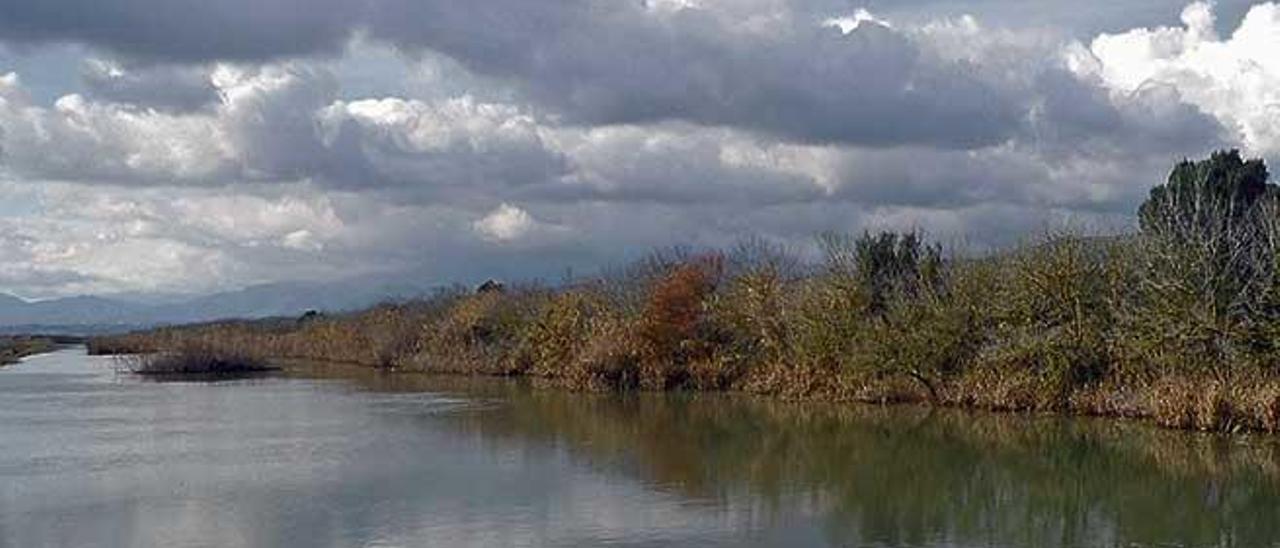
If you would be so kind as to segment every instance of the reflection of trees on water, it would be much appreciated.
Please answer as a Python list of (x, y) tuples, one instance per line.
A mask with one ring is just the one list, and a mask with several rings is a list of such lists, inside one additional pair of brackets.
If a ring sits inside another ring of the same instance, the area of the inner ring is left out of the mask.
[(495, 398), (503, 403), (487, 410), (450, 416), (450, 424), (492, 440), (554, 445), (615, 472), (620, 470), (662, 490), (690, 499), (732, 507), (763, 505), (767, 515), (814, 508), (834, 544), (877, 542), (892, 546), (962, 545), (1064, 546), (1137, 545), (1257, 546), (1280, 543), (1280, 445), (1271, 440), (1216, 437), (1164, 431), (1121, 422), (1002, 416), (898, 407), (792, 405), (716, 395), (649, 395), (613, 396), (533, 390), (514, 384), (455, 379), (383, 379), (381, 388), (409, 389), (407, 382)]

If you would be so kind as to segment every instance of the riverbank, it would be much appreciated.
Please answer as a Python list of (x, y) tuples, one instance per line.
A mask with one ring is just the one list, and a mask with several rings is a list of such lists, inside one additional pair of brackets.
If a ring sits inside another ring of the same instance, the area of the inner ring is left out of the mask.
[[(978, 259), (946, 260), (909, 234), (847, 239), (821, 266), (805, 268), (775, 248), (758, 246), (722, 253), (657, 255), (617, 275), (555, 288), (526, 287), (447, 291), (431, 298), (349, 314), (184, 326), (90, 340), (90, 351), (99, 354), (162, 352), (192, 344), (260, 358), (321, 360), (409, 372), (528, 377), (539, 383), (579, 390), (736, 391), (794, 400), (917, 404), (1018, 412), (1047, 412), (1146, 419), (1166, 427), (1215, 431), (1280, 431), (1280, 384), (1273, 348), (1240, 336), (1253, 327), (1227, 322), (1203, 325), (1199, 301), (1172, 301), (1155, 295), (1177, 271), (1136, 268), (1150, 243), (1140, 238), (1092, 238), (1057, 236), (998, 255)], [(898, 263), (887, 267), (866, 259), (877, 246)], [(1159, 332), (1179, 323), (1181, 331)]]
[(409, 303), (381, 306), (357, 313), (179, 327), (91, 340), (94, 354), (163, 352), (193, 344), (235, 355), (339, 361), (407, 371), (518, 376), (579, 390), (740, 391), (786, 398), (857, 402), (909, 402), (954, 407), (1144, 418), (1175, 429), (1280, 431), (1280, 187), (1270, 184), (1261, 161), (1245, 161), (1235, 152), (1220, 152), (1201, 162), (1182, 161), (1139, 209), (1137, 232), (1111, 235), (1054, 234), (997, 252), (980, 255), (945, 250), (914, 233), (824, 235), (818, 240), (816, 260), (762, 240), (750, 240), (728, 250), (658, 252), (626, 268), (556, 286), (507, 287), (492, 281), (474, 290), (455, 289)]
[(25, 357), (50, 352), (58, 348), (58, 343), (53, 338), (36, 336), (1, 336), (0, 341), (0, 367), (16, 363)]

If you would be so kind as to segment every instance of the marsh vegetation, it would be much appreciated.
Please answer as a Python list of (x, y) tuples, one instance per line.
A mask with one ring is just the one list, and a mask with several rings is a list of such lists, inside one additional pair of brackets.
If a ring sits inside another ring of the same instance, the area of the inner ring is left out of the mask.
[(138, 375), (159, 377), (182, 376), (234, 376), (272, 371), (277, 369), (253, 350), (233, 345), (215, 345), (198, 339), (184, 341), (154, 352), (121, 355), (116, 358), (119, 368)]
[(1180, 163), (1138, 210), (1139, 228), (1135, 233), (1101, 236), (1054, 232), (1011, 249), (979, 256), (948, 252), (913, 232), (821, 236), (821, 259), (812, 261), (763, 240), (749, 240), (727, 251), (662, 251), (624, 269), (558, 286), (486, 287), (482, 291), (450, 290), (415, 302), (384, 305), (353, 314), (166, 328), (91, 341), (94, 353), (161, 353), (193, 343), (209, 349), (251, 349), (259, 356), (339, 361), (409, 371), (522, 376), (567, 387), (595, 390), (735, 390), (792, 398), (874, 402), (903, 402), (1016, 411), (1044, 411), (1148, 418), (1171, 428), (1280, 431), (1280, 195), (1260, 160), (1245, 160), (1235, 151)]
[(0, 366), (15, 363), (25, 357), (51, 351), (57, 346), (57, 341), (50, 337), (34, 336), (0, 336)]

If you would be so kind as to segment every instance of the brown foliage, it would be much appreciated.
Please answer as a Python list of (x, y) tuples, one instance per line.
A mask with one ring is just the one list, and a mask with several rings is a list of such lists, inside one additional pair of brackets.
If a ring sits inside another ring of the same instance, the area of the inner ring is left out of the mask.
[(825, 268), (799, 269), (768, 249), (748, 261), (679, 251), (656, 255), (616, 277), (579, 283), (559, 289), (517, 287), (494, 291), (453, 291), (412, 303), (383, 305), (352, 314), (250, 322), (226, 322), (156, 330), (91, 340), (92, 353), (167, 353), (193, 342), (218, 351), (250, 349), (264, 357), (337, 361), (422, 372), (529, 376), (548, 383), (588, 390), (741, 390), (789, 398), (874, 402), (912, 402), (1013, 411), (1045, 411), (1148, 418), (1165, 426), (1218, 431), (1280, 430), (1280, 307), (1231, 310), (1231, 317), (1249, 320), (1227, 324), (1199, 321), (1208, 292), (1192, 293), (1181, 288), (1202, 286), (1199, 273), (1152, 267), (1172, 251), (1131, 239), (1060, 236), (985, 258), (943, 260), (937, 247), (921, 246), (917, 237), (871, 237), (837, 242)]

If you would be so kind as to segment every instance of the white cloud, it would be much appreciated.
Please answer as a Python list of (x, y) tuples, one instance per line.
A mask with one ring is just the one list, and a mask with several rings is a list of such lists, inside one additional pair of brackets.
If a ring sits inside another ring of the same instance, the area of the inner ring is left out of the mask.
[(847, 16), (831, 17), (823, 21), (823, 26), (837, 28), (844, 34), (848, 34), (856, 30), (860, 26), (865, 23), (872, 23), (887, 27), (893, 26), (889, 22), (878, 18), (869, 11), (864, 8), (860, 8), (851, 15)]
[[(358, 156), (369, 171), (368, 176), (384, 179), (388, 184), (445, 187), (467, 187), (477, 189), (538, 183), (559, 175), (564, 169), (562, 156), (545, 141), (547, 132), (528, 114), (513, 105), (479, 102), (468, 96), (426, 102), (399, 98), (370, 99), (335, 103), (321, 110), (316, 116), (323, 135), (324, 146), (333, 153)], [(365, 181), (374, 185), (380, 181)]]
[(681, 10), (697, 8), (700, 4), (695, 0), (642, 0), (643, 5), (648, 9), (659, 12), (676, 12)]
[(97, 103), (77, 94), (64, 95), (50, 109), (33, 104), (14, 74), (0, 81), (0, 148), (4, 165), (12, 170), (29, 175), (75, 179), (90, 175), (99, 180), (152, 181), (174, 179), (209, 179), (224, 173), (232, 159), (219, 126), (206, 116), (169, 114), (119, 105)]
[(515, 206), (504, 203), (497, 208), (473, 224), (474, 229), (486, 238), (492, 241), (504, 242), (518, 239), (524, 236), (534, 229), (538, 223), (525, 211)]
[(4, 166), (23, 177), (136, 185), (222, 185), (230, 182), (310, 180), (335, 187), (379, 188), (392, 184), (404, 186), (515, 185), (539, 182), (561, 174), (564, 160), (543, 142), (545, 132), (529, 114), (512, 105), (479, 102), (468, 96), (423, 101), (394, 98), (336, 101), (337, 81), (327, 70), (303, 63), (283, 63), (255, 67), (221, 64), (212, 67), (204, 76), (217, 93), (217, 103), (211, 108), (187, 112), (164, 111), (70, 94), (59, 98), (50, 109), (32, 102), (14, 73), (0, 81), (0, 147)]
[(1280, 157), (1280, 4), (1268, 3), (1255, 5), (1228, 39), (1219, 38), (1214, 30), (1212, 3), (1196, 2), (1187, 7), (1182, 13), (1183, 27), (1141, 28), (1118, 34), (1104, 34), (1094, 39), (1087, 51), (1094, 59), (1074, 59), (1073, 64), (1081, 75), (1098, 79), (1118, 96), (1131, 95), (1146, 89), (1165, 87), (1175, 91), (1182, 99), (1211, 115), (1238, 134), (1243, 145), (1253, 153)]
[[(15, 183), (0, 183), (0, 194), (18, 197), (32, 205), (0, 219), (0, 252), (6, 259), (6, 266), (0, 269), (0, 287), (30, 295), (149, 290), (188, 292), (223, 288), (254, 280), (329, 277), (341, 272), (358, 270), (361, 261), (342, 249), (350, 227), (334, 201), (339, 198), (305, 186), (269, 190), (139, 189), (43, 182), (36, 191), (17, 191)], [(42, 277), (64, 279), (73, 273), (75, 277), (50, 288)], [(337, 248), (337, 254), (324, 255), (331, 247)]]
[(218, 98), (205, 66), (166, 65), (162, 66), (128, 66), (113, 60), (90, 58), (83, 62), (80, 78), (86, 89), (87, 95), (96, 100), (119, 103), (151, 109), (186, 112), (208, 107), (216, 103)]

